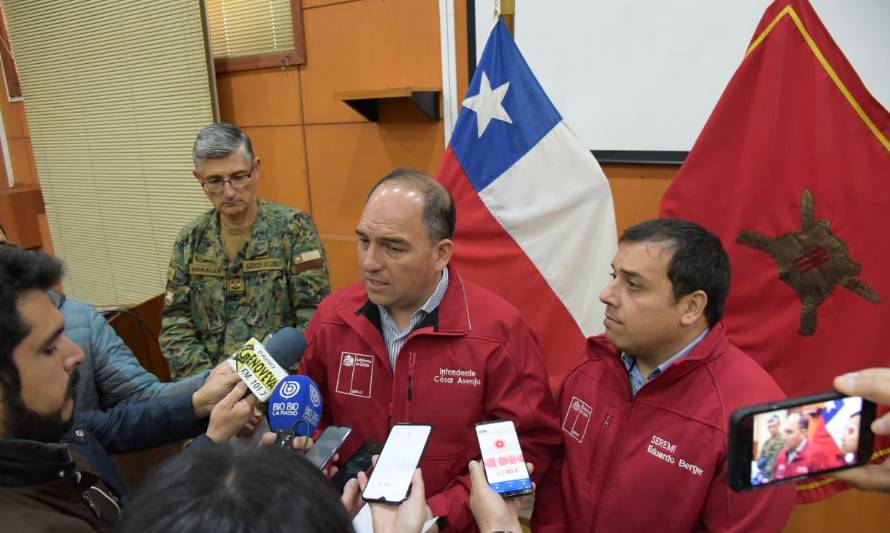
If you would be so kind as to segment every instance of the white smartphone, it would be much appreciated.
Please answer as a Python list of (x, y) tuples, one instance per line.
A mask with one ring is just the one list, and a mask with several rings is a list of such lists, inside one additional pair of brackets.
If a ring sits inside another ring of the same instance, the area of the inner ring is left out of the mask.
[(509, 420), (494, 420), (476, 424), (476, 431), (486, 475), (490, 487), (503, 497), (507, 497), (533, 493), (533, 487), (513, 422)]
[(306, 458), (320, 469), (324, 469), (327, 464), (347, 438), (351, 431), (351, 426), (332, 425), (325, 428), (318, 440), (306, 454)]
[(365, 501), (393, 503), (400, 503), (408, 497), (413, 473), (419, 465), (426, 447), (433, 426), (426, 424), (413, 424), (401, 423), (393, 426), (385, 443), (382, 451), (362, 496)]

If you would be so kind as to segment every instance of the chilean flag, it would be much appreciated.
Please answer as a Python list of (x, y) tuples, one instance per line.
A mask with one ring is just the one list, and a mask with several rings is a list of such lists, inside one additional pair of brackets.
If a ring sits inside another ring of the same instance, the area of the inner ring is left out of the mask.
[(567, 371), (576, 366), (585, 338), (603, 332), (604, 307), (597, 297), (609, 280), (610, 264), (617, 248), (614, 209), (608, 181), (596, 160), (568, 127), (532, 73), (503, 22), (499, 21), (492, 31), (470, 86), (437, 177), (452, 192), (458, 209), (453, 265), (468, 279), (496, 293), (517, 307), (536, 333), (555, 390)]

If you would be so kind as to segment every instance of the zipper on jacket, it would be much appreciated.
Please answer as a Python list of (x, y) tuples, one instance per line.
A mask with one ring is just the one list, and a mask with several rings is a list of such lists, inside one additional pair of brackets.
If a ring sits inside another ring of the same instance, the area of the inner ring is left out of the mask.
[(407, 383), (407, 398), (409, 402), (413, 400), (413, 381), (416, 359), (416, 352), (410, 352), (409, 357), (409, 365)]
[[(622, 423), (619, 428), (619, 432), (614, 441), (613, 445), (602, 481), (594, 511), (591, 526), (595, 527), (598, 521), (598, 516), (603, 494), (606, 492), (611, 472), (615, 465), (616, 459), (623, 447), (624, 441), (629, 430), (630, 425), (629, 421), (634, 409), (635, 403), (633, 398), (623, 407), (623, 414)], [(607, 415), (603, 427), (607, 427), (612, 421), (612, 415)]]

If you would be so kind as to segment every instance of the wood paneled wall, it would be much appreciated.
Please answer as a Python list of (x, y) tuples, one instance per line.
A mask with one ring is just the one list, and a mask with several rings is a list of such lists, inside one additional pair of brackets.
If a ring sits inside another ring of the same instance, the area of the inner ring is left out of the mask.
[[(23, 186), (38, 186), (39, 184), (30, 138), (24, 104), (21, 100), (10, 102), (4, 89), (0, 88), (0, 112), (3, 118), (3, 123), (8, 142), (13, 173), (16, 187)], [(0, 153), (0, 189), (9, 188), (5, 164)]]
[(370, 122), (333, 96), (337, 92), (382, 89), (392, 87), (441, 87), (438, 1), (395, 0), (391, 1), (368, 0), (331, 2), (304, 0), (303, 9), (308, 63), (303, 66), (222, 74), (217, 77), (221, 119), (242, 126), (251, 137), (257, 154), (261, 159), (260, 197), (306, 210), (313, 216), (323, 240), (332, 270), (332, 283), (336, 289), (357, 279), (354, 228), (371, 184), (396, 167), (409, 166), (434, 174), (445, 150), (442, 123), (395, 110), (379, 122)]

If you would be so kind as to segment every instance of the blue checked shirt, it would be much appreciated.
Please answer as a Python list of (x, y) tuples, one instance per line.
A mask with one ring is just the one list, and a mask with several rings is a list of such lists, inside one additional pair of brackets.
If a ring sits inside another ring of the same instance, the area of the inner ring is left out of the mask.
[(651, 372), (649, 376), (644, 378), (637, 364), (636, 358), (623, 351), (620, 356), (622, 361), (628, 372), (633, 395), (635, 396), (642, 387), (656, 378), (660, 375), (670, 366), (690, 353), (699, 342), (707, 335), (709, 328), (707, 328), (698, 337), (677, 353), (668, 359)]
[(400, 330), (395, 321), (384, 306), (378, 305), (382, 326), (383, 334), (389, 357), (391, 368), (395, 370), (395, 365), (399, 352), (406, 342), (409, 335), (423, 319), (435, 310), (440, 304), (448, 287), (449, 279), (448, 270), (446, 266), (435, 290), (424, 305), (413, 314), (406, 329)]

